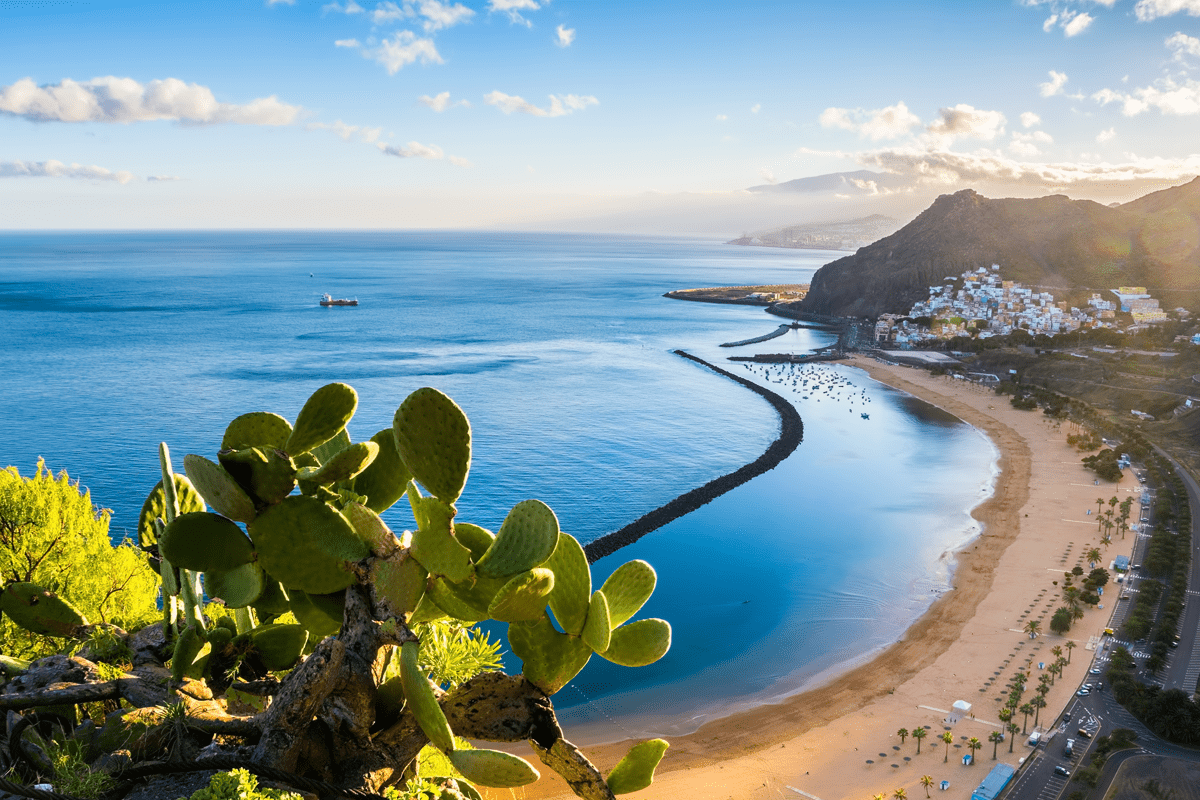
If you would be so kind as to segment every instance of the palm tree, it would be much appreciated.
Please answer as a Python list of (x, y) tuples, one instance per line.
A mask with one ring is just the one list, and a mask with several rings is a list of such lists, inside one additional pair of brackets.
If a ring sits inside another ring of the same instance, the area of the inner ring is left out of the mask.
[(1072, 607), (1071, 612), (1074, 620), (1078, 620), (1084, 618), (1084, 611), (1082, 607), (1077, 604)]
[(1035, 709), (1035, 728), (1038, 727), (1040, 716), (1040, 710), (1048, 705), (1044, 695), (1040, 694), (1030, 700)]
[(998, 743), (1003, 740), (1004, 736), (1002, 732), (997, 730), (989, 733), (988, 740), (993, 743), (993, 760), (997, 760), (997, 751)]
[(908, 729), (902, 727), (897, 731), (897, 735), (901, 738), (902, 747), (906, 738), (909, 734)]
[(1099, 525), (1099, 516), (1103, 507), (1104, 503), (1105, 502), (1103, 498), (1097, 498), (1098, 507), (1097, 511), (1098, 521)]
[(1006, 725), (1011, 722), (1014, 714), (1013, 709), (1006, 706), (998, 711), (998, 716), (1002, 723)]
[(976, 751), (982, 748), (983, 744), (977, 737), (971, 737), (968, 741), (967, 746), (971, 751), (971, 764), (974, 765), (974, 756)]
[(1063, 650), (1061, 646), (1055, 645), (1049, 651), (1057, 658), (1063, 656)]
[(1086, 553), (1086, 557), (1089, 562), (1089, 568), (1094, 568), (1096, 562), (1100, 560), (1102, 554), (1098, 548), (1092, 547)]
[(1068, 640), (1065, 645), (1067, 652), (1067, 662), (1069, 665), (1071, 656), (1071, 651), (1077, 646), (1072, 640)]
[(1107, 549), (1111, 545), (1112, 541), (1111, 536), (1106, 533), (1100, 540), (1101, 545)]
[(873, 796), (872, 800), (886, 800), (886, 793), (878, 793)]
[(1040, 632), (1040, 622), (1037, 620), (1031, 620), (1024, 626), (1024, 631), (1029, 634), (1030, 639), (1035, 638)]
[(907, 800), (906, 790), (902, 787), (895, 789), (891, 796), (897, 800)]
[(949, 747), (953, 742), (953, 736), (948, 730), (941, 735), (941, 740), (945, 743), (946, 747), (946, 754), (944, 759), (944, 763), (948, 762), (948, 751)]
[(1010, 738), (1010, 753), (1013, 753), (1013, 746), (1016, 740), (1016, 736), (1020, 731), (1020, 727), (1013, 723), (1008, 723), (1007, 728)]
[(927, 794), (927, 798), (930, 798), (930, 789), (934, 783), (934, 779), (929, 775), (923, 775), (920, 780), (921, 785), (925, 788)]
[(1018, 711), (1023, 714), (1022, 735), (1024, 735), (1027, 731), (1027, 721), (1028, 715), (1035, 712), (1034, 706), (1030, 703), (1026, 703), (1021, 705)]
[(912, 730), (911, 735), (917, 743), (917, 754), (920, 754), (921, 750), (921, 741), (926, 737), (928, 733), (924, 727), (918, 726)]

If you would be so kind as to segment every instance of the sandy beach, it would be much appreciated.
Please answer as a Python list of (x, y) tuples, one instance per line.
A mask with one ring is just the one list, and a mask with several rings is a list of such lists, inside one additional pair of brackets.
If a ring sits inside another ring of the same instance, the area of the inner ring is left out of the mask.
[[(988, 735), (1001, 727), (998, 717), (1013, 673), (1025, 668), (1031, 675), (1023, 703), (1034, 696), (1040, 664), (1053, 662), (1052, 648), (1074, 641), (1071, 662), (1050, 692), (1039, 722), (1045, 728), (1059, 715), (1091, 665), (1095, 645), (1110, 616), (1116, 592), (1110, 588), (1103, 609), (1089, 609), (1065, 637), (1048, 632), (1050, 617), (1061, 604), (1062, 574), (1078, 564), (1087, 570), (1086, 550), (1101, 546), (1103, 565), (1132, 548), (1134, 535), (1119, 536), (1104, 550), (1095, 515), (1097, 497), (1128, 497), (1139, 484), (1128, 474), (1120, 484), (1094, 485), (1095, 476), (1080, 465), (1081, 455), (1065, 443), (1068, 431), (1040, 413), (1016, 410), (990, 390), (915, 369), (886, 365), (859, 356), (850, 361), (879, 381), (926, 400), (985, 432), (1001, 452), (994, 494), (973, 511), (984, 532), (956, 554), (952, 590), (942, 595), (900, 640), (871, 660), (816, 689), (706, 724), (693, 734), (672, 738), (653, 787), (623, 797), (740, 800), (787, 797), (833, 800), (889, 795), (902, 786), (911, 798), (923, 796), (922, 775), (951, 782), (943, 800), (966, 800), (994, 763)], [(574, 797), (556, 775), (544, 769), (542, 781), (515, 794), (528, 799)], [(631, 742), (585, 748), (586, 754), (606, 773)], [(1008, 739), (998, 747), (997, 760), (1016, 766), (1029, 750), (1019, 735), (1010, 754)], [(962, 764), (971, 736), (985, 743), (972, 767)], [(902, 743), (897, 730), (927, 728), (920, 754), (912, 737)], [(959, 699), (972, 704), (971, 714), (954, 722), (949, 712)], [(1030, 619), (1040, 621), (1043, 634), (1032, 640), (1022, 629)], [(949, 749), (940, 739), (946, 730), (954, 737)]]

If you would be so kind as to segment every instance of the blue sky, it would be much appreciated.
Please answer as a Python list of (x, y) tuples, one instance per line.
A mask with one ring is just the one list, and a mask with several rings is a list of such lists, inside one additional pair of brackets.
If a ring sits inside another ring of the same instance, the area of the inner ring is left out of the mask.
[[(938, 194), (970, 186), (990, 196), (1060, 194), (1120, 201), (1200, 174), (1200, 0), (1000, 0), (829, 2), (616, 2), (556, 0), (281, 1), (178, 3), (0, 0), (0, 195), (6, 228), (371, 227), (509, 227), (735, 234), (747, 227), (872, 213), (915, 214)], [(863, 168), (890, 176), (822, 196), (746, 192), (747, 187)]]

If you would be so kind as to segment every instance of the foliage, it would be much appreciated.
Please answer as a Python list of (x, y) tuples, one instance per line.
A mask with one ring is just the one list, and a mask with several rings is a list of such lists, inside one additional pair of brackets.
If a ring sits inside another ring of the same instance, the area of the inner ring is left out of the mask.
[(1051, 619), (1050, 624), (1050, 629), (1055, 633), (1062, 635), (1066, 633), (1070, 630), (1073, 620), (1073, 616), (1071, 610), (1065, 607), (1061, 607), (1056, 610)]
[[(0, 471), (0, 579), (7, 582), (33, 582), (53, 591), (76, 607), (89, 622), (107, 622), (132, 630), (156, 617), (157, 578), (142, 555), (127, 540), (114, 548), (109, 537), (110, 511), (93, 507), (89, 494), (70, 481), (65, 471), (54, 476), (40, 460), (33, 477), (22, 477), (14, 466)], [(33, 659), (60, 651), (61, 643), (52, 638), (20, 628), (7, 618), (0, 622), (0, 650), (9, 655)]]
[(301, 800), (301, 795), (276, 789), (258, 787), (257, 777), (244, 769), (236, 769), (228, 772), (221, 772), (214, 774), (208, 786), (198, 790), (190, 796), (190, 800)]
[[(491, 642), (487, 634), (474, 627), (467, 627), (458, 621), (446, 619), (415, 626), (414, 630), (421, 642), (418, 664), (429, 676), (432, 681), (448, 691), (460, 685), (476, 675), (489, 670), (496, 670), (502, 667), (499, 642)], [(383, 681), (400, 675), (400, 654), (397, 649), (392, 655), (384, 675)]]
[(1114, 482), (1120, 481), (1122, 473), (1118, 465), (1118, 455), (1116, 451), (1106, 448), (1091, 456), (1084, 457), (1081, 462), (1103, 480)]
[(113, 788), (116, 782), (108, 773), (99, 770), (93, 771), (84, 759), (80, 742), (69, 738), (65, 743), (48, 742), (48, 755), (54, 771), (51, 782), (58, 793), (83, 798), (96, 798)]

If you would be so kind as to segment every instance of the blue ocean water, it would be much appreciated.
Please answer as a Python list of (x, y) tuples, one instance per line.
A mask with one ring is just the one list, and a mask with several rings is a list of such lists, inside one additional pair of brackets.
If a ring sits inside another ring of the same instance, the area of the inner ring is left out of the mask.
[[(586, 543), (758, 456), (778, 432), (778, 420), (766, 402), (739, 386), (671, 353), (679, 347), (717, 364), (734, 352), (805, 352), (830, 342), (829, 335), (803, 329), (763, 344), (734, 350), (717, 345), (769, 333), (780, 321), (755, 308), (682, 302), (660, 296), (671, 288), (801, 282), (839, 253), (732, 247), (700, 240), (501, 233), (140, 232), (0, 234), (0, 460), (30, 473), (39, 457), (79, 479), (97, 504), (113, 509), (114, 530), (133, 529), (142, 500), (157, 479), (157, 442), (212, 457), (228, 419), (250, 410), (271, 410), (292, 420), (311, 391), (335, 379), (355, 385), (361, 401), (349, 432), (358, 441), (389, 425), (399, 401), (418, 386), (433, 385), (456, 399), (473, 422), (474, 461), (458, 518), (496, 529), (511, 505), (534, 496), (553, 506), (564, 528)], [(634, 671), (596, 659), (555, 699), (565, 718), (592, 739), (692, 730), (711, 715), (788, 694), (886, 645), (926, 608), (948, 578), (946, 553), (976, 532), (967, 511), (990, 491), (995, 452), (979, 433), (844, 366), (811, 368), (803, 375), (732, 366), (793, 399), (805, 423), (805, 443), (779, 467), (595, 565), (597, 582), (629, 558), (646, 558), (659, 570), (660, 587), (644, 613), (672, 621), (675, 641), (666, 659)], [(320, 308), (323, 292), (361, 300), (355, 308)], [(397, 530), (413, 526), (402, 503), (386, 515)], [(822, 391), (802, 388), (801, 378), (821, 382)]]

